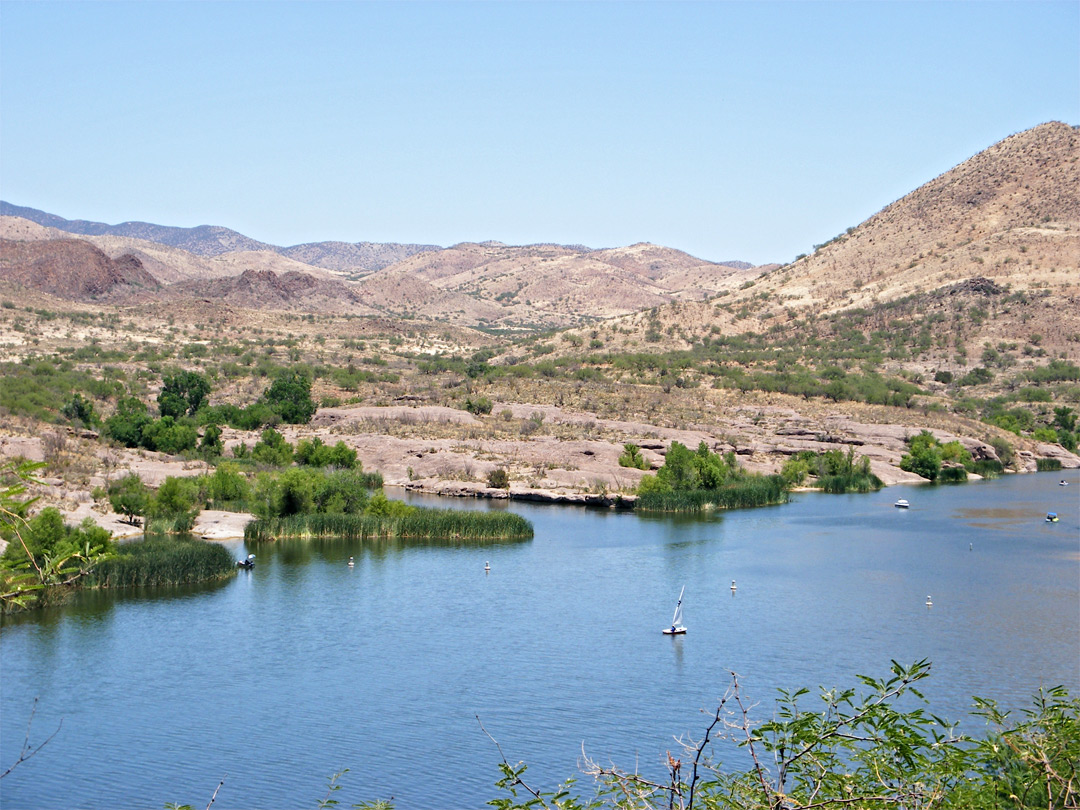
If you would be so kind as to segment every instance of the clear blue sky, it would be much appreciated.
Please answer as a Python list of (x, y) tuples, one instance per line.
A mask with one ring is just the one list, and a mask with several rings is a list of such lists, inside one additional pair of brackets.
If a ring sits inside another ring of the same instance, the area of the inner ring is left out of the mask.
[(1080, 124), (1080, 2), (1069, 2), (499, 3), (3, 2), (0, 9), (0, 197), (60, 215), (115, 223), (135, 219), (171, 225), (218, 224), (278, 245), (330, 239), (438, 243), (494, 239), (515, 244), (545, 241), (604, 247), (647, 241), (676, 247), (711, 260), (788, 261), (1005, 136), (1052, 119)]

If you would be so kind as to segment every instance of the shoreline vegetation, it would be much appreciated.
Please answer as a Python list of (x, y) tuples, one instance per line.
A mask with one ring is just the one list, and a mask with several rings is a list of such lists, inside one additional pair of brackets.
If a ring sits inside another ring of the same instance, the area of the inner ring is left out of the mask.
[(521, 516), (506, 512), (474, 512), (457, 510), (408, 507), (408, 512), (396, 515), (371, 515), (310, 513), (268, 518), (257, 518), (245, 527), (244, 541), (262, 542), (284, 539), (317, 538), (340, 538), (346, 540), (375, 540), (422, 539), (496, 542), (531, 539), (534, 535), (531, 523)]

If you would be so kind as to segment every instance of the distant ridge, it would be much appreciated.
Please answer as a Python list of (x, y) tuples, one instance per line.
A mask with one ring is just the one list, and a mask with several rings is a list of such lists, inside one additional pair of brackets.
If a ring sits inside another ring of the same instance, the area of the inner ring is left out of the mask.
[(111, 225), (96, 221), (70, 220), (36, 209), (0, 201), (0, 216), (15, 216), (46, 226), (74, 234), (90, 236), (119, 236), (139, 239), (182, 249), (199, 256), (211, 258), (227, 253), (245, 251), (269, 251), (318, 267), (339, 272), (362, 274), (375, 271), (420, 252), (442, 249), (436, 245), (361, 242), (351, 243), (332, 241), (282, 247), (262, 242), (225, 227), (209, 225), (186, 228), (134, 221)]

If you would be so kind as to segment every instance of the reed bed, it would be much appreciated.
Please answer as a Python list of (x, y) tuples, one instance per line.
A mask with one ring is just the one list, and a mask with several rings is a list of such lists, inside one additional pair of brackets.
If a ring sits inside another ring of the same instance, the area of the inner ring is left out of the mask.
[(84, 583), (89, 587), (111, 588), (189, 584), (227, 577), (235, 572), (236, 566), (232, 555), (223, 546), (196, 539), (162, 538), (155, 537), (123, 545), (119, 554), (100, 562)]
[(249, 523), (245, 529), (245, 541), (260, 542), (286, 538), (324, 538), (335, 537), (351, 540), (403, 539), (437, 539), (483, 541), (496, 541), (512, 539), (529, 539), (534, 535), (530, 522), (516, 514), (505, 512), (469, 512), (465, 511), (419, 508), (405, 515), (393, 516), (312, 513), (276, 518), (262, 518)]
[(642, 511), (669, 512), (695, 512), (715, 508), (729, 509), (758, 507), (786, 503), (790, 497), (781, 477), (777, 475), (746, 478), (716, 489), (706, 490), (678, 490), (664, 493), (650, 492), (639, 495), (635, 508)]
[(989, 459), (984, 459), (973, 462), (970, 466), (970, 471), (984, 478), (998, 478), (1003, 472), (1003, 466), (1000, 461)]
[(1038, 471), (1058, 471), (1062, 469), (1062, 465), (1060, 459), (1046, 457), (1036, 458), (1036, 466)]
[(956, 466), (954, 467), (943, 467), (939, 472), (937, 479), (938, 483), (962, 483), (968, 481), (968, 472), (963, 466)]
[(824, 493), (835, 494), (842, 494), (850, 492), (861, 493), (867, 493), (880, 490), (884, 485), (881, 479), (872, 474), (825, 475), (818, 478), (817, 483)]

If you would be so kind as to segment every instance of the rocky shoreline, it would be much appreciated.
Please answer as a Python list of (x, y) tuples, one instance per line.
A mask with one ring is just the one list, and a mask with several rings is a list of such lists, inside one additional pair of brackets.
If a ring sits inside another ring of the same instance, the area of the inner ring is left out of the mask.
[[(923, 478), (898, 468), (907, 437), (927, 428), (942, 442), (958, 440), (978, 459), (998, 459), (991, 440), (1006, 435), (1014, 448), (1016, 471), (1035, 472), (1037, 458), (1057, 458), (1065, 470), (1080, 467), (1080, 457), (1058, 446), (1030, 441), (975, 421), (953, 417), (941, 425), (932, 418), (912, 419), (912, 424), (874, 421), (883, 415), (868, 408), (859, 413), (832, 411), (820, 415), (806, 414), (787, 404), (742, 404), (718, 409), (709, 423), (675, 428), (613, 419), (554, 406), (503, 402), (494, 404), (493, 416), (478, 417), (464, 411), (442, 406), (341, 407), (320, 409), (309, 425), (279, 428), (290, 442), (317, 436), (330, 443), (341, 440), (356, 450), (365, 470), (381, 472), (387, 487), (444, 497), (504, 499), (604, 508), (633, 509), (636, 484), (649, 472), (617, 465), (625, 442), (636, 443), (652, 470), (659, 469), (672, 440), (693, 448), (704, 442), (713, 452), (733, 452), (750, 472), (776, 473), (788, 457), (799, 452), (850, 448), (870, 459), (871, 470), (887, 485), (924, 482)], [(92, 497), (92, 491), (130, 472), (138, 473), (149, 486), (157, 486), (168, 476), (195, 476), (211, 469), (204, 461), (179, 459), (152, 452), (105, 446), (92, 434), (65, 433), (59, 443), (47, 430), (38, 436), (19, 435), (9, 429), (0, 438), (0, 458), (21, 457), (38, 462), (51, 453), (53, 463), (34, 490), (42, 506), (58, 506), (72, 522), (89, 517), (121, 538), (142, 533)], [(251, 516), (205, 511), (194, 531), (210, 539), (242, 538), (244, 525)], [(224, 430), (227, 452), (242, 442), (252, 447), (259, 433)], [(489, 487), (488, 476), (496, 469), (508, 471), (510, 488)]]

